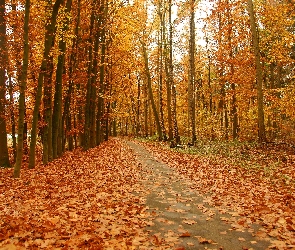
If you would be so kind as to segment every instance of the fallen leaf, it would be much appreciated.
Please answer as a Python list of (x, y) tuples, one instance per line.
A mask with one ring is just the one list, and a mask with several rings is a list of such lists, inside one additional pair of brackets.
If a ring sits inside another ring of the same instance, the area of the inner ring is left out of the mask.
[(180, 234), (179, 237), (189, 237), (192, 235), (188, 232), (187, 232)]

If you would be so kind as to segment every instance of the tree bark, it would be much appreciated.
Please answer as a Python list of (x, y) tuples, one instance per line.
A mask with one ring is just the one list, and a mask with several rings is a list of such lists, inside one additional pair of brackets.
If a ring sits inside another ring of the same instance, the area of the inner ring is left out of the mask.
[(3, 167), (9, 167), (10, 165), (8, 153), (7, 136), (6, 124), (5, 111), (5, 106), (6, 100), (5, 96), (6, 92), (6, 88), (5, 84), (6, 80), (5, 72), (7, 67), (6, 34), (5, 7), (5, 0), (0, 0), (0, 166)]
[(26, 0), (25, 9), (24, 32), (23, 38), (24, 42), (24, 47), (23, 62), (21, 79), (19, 91), (19, 109), (18, 132), (18, 142), (17, 155), (16, 162), (14, 168), (14, 178), (19, 178), (20, 176), (20, 172), (22, 160), (23, 152), (24, 127), (25, 105), (25, 94), (27, 78), (28, 65), (29, 57), (29, 28), (30, 6), (30, 0)]
[(160, 28), (158, 40), (158, 69), (159, 79), (158, 83), (159, 99), (159, 108), (160, 122), (163, 135), (163, 140), (166, 141), (167, 139), (166, 131), (165, 126), (164, 119), (163, 100), (163, 55), (164, 31), (164, 26), (163, 28), (164, 20), (163, 22), (164, 14), (163, 12), (164, 10), (162, 1), (159, 1), (158, 12), (159, 17), (160, 21)]
[[(63, 0), (56, 0), (54, 5), (53, 8), (51, 17), (49, 22), (47, 23), (46, 28), (45, 35), (43, 59), (42, 60), (40, 71), (38, 79), (38, 83), (36, 93), (36, 97), (33, 115), (31, 134), (30, 150), (29, 159), (29, 168), (34, 168), (35, 166), (35, 152), (37, 136), (37, 129), (38, 117), (39, 109), (41, 101), (44, 78), (45, 71), (47, 70), (47, 63), (49, 59), (49, 54), (51, 49), (52, 43), (54, 36), (54, 32), (59, 8)], [(49, 1), (48, 3), (50, 7), (51, 5), (51, 0), (47, 0)]]
[(251, 30), (252, 34), (253, 48), (255, 56), (256, 73), (257, 89), (257, 99), (258, 105), (257, 103), (258, 113), (258, 136), (259, 142), (264, 142), (266, 141), (266, 137), (264, 119), (263, 97), (263, 83), (262, 70), (260, 56), (259, 39), (258, 35), (256, 22), (255, 17), (253, 4), (252, 0), (247, 0), (250, 19)]
[[(99, 145), (102, 141), (103, 140), (102, 135), (102, 120), (104, 111), (105, 103), (104, 105), (105, 84), (105, 59), (107, 50), (106, 41), (106, 29), (105, 24), (102, 28), (101, 35), (101, 55), (100, 62), (99, 75), (100, 73), (99, 80), (99, 90), (97, 106), (96, 123), (96, 144)], [(104, 23), (107, 17), (108, 11), (108, 2), (107, 0), (102, 2), (102, 7), (101, 12), (102, 10), (103, 16), (101, 22)]]
[[(48, 162), (53, 160), (52, 141), (52, 84), (53, 66), (54, 68), (53, 62), (53, 58), (51, 55), (48, 60), (47, 66), (47, 70), (44, 73), (44, 96), (43, 100), (44, 108), (44, 122), (46, 123), (43, 129), (43, 164), (47, 164)], [(52, 42), (52, 48), (54, 45), (54, 38)]]
[(72, 128), (72, 116), (70, 111), (71, 107), (72, 99), (72, 95), (74, 91), (74, 83), (75, 83), (73, 75), (74, 73), (74, 69), (76, 68), (78, 53), (79, 29), (81, 17), (81, 0), (78, 0), (77, 6), (77, 17), (75, 29), (75, 38), (73, 39), (72, 50), (70, 55), (69, 66), (69, 85), (65, 99), (64, 111), (63, 116), (63, 126), (62, 126), (65, 130), (64, 135), (65, 133), (65, 137), (63, 141), (63, 148), (65, 148), (66, 138), (68, 138), (69, 149), (70, 151), (74, 149), (74, 144), (73, 135), (74, 134), (70, 133)]
[(62, 155), (63, 152), (62, 147), (62, 143), (64, 135), (64, 131), (62, 127), (62, 91), (63, 79), (64, 69), (65, 55), (67, 46), (65, 36), (65, 34), (68, 30), (69, 24), (69, 20), (68, 15), (71, 11), (72, 4), (72, 0), (67, 0), (66, 5), (65, 14), (65, 18), (62, 31), (63, 32), (61, 40), (59, 42), (59, 51), (57, 67), (56, 72), (55, 91), (54, 98), (54, 103), (52, 119), (52, 138), (53, 154), (53, 158), (56, 158)]
[(153, 94), (152, 87), (151, 77), (149, 67), (148, 60), (148, 56), (144, 42), (141, 42), (142, 44), (143, 55), (145, 67), (145, 71), (147, 79), (147, 84), (149, 96), (151, 103), (154, 116), (156, 124), (159, 140), (162, 140), (163, 137), (158, 113), (156, 107)]
[(88, 60), (88, 66), (87, 75), (88, 75), (86, 91), (85, 115), (84, 132), (84, 137), (83, 146), (84, 150), (88, 150), (90, 147), (90, 140), (91, 134), (90, 136), (91, 120), (91, 102), (92, 104), (91, 98), (93, 95), (92, 91), (93, 91), (91, 74), (93, 69), (93, 36), (95, 20), (95, 12), (96, 0), (93, 0), (92, 5), (92, 11), (90, 19), (90, 30), (89, 39)]
[(188, 111), (190, 128), (191, 136), (191, 143), (193, 146), (196, 140), (195, 113), (195, 10), (194, 8), (195, 0), (191, 0), (190, 21), (190, 33), (189, 60), (189, 73), (188, 94), (188, 105), (189, 109)]

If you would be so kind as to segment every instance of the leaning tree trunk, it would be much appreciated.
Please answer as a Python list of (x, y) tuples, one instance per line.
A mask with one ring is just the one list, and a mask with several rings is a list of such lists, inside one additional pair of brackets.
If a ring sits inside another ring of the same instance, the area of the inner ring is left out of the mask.
[(5, 73), (7, 63), (6, 58), (7, 60), (6, 51), (6, 32), (5, 9), (5, 0), (0, 0), (0, 166), (5, 167), (9, 167), (10, 165), (8, 153), (7, 140), (6, 122), (5, 115), (5, 99), (6, 89), (5, 84), (6, 80)]
[(29, 27), (30, 5), (30, 0), (26, 0), (25, 9), (24, 32), (24, 47), (23, 62), (21, 79), (19, 91), (19, 109), (18, 132), (18, 141), (17, 156), (15, 165), (14, 170), (14, 178), (16, 178), (20, 177), (20, 172), (22, 160), (23, 153), (23, 149), (24, 127), (25, 105), (25, 93), (27, 78), (28, 65), (29, 57)]
[(163, 136), (162, 133), (161, 124), (160, 126), (159, 116), (156, 107), (153, 95), (152, 86), (152, 84), (150, 72), (148, 62), (148, 56), (145, 45), (142, 41), (143, 56), (144, 58), (145, 67), (145, 71), (147, 79), (147, 83), (149, 96), (151, 103), (154, 116), (156, 124), (159, 140), (162, 140)]
[(256, 74), (257, 87), (258, 113), (258, 138), (260, 142), (264, 142), (266, 141), (266, 137), (264, 119), (263, 97), (263, 87), (262, 82), (263, 84), (262, 70), (260, 57), (259, 40), (256, 23), (254, 11), (253, 4), (252, 0), (247, 0), (248, 4), (248, 9), (250, 17), (250, 21), (252, 36), (253, 44), (253, 48), (255, 56)]

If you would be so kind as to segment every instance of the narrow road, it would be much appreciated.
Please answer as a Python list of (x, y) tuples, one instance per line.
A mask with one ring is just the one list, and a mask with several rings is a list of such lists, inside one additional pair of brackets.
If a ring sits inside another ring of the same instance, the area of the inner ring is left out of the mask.
[(224, 249), (232, 250), (245, 249), (266, 249), (271, 243), (252, 236), (258, 227), (254, 228), (239, 228), (238, 224), (234, 231), (233, 221), (236, 221), (237, 213), (227, 214), (221, 209), (218, 210), (206, 204), (201, 195), (190, 189), (190, 181), (176, 172), (165, 164), (157, 161), (144, 147), (128, 140), (127, 144), (135, 153), (139, 162), (142, 166), (142, 184), (145, 188), (146, 192), (146, 204), (149, 208), (151, 222), (147, 228), (151, 236), (151, 241), (153, 245), (150, 249)]

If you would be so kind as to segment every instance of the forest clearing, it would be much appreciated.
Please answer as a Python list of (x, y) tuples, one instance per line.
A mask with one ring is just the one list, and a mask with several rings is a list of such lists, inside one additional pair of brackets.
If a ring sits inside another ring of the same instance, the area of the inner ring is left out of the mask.
[(295, 169), (295, 0), (40, 0), (0, 0), (0, 249), (155, 249), (295, 249), (294, 193)]

